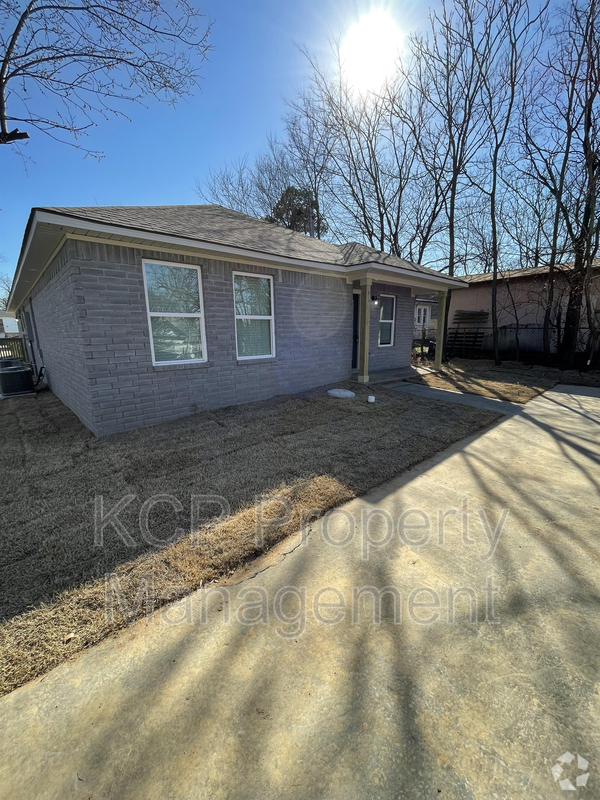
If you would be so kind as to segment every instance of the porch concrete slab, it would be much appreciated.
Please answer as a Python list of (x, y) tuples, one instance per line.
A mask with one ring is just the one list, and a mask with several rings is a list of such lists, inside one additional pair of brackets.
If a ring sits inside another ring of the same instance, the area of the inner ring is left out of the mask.
[[(404, 381), (419, 374), (415, 367), (410, 366), (394, 369), (370, 371), (368, 384), (382, 384), (395, 381)], [(358, 382), (358, 371), (351, 374), (350, 380)]]
[(479, 395), (463, 393), (450, 390), (434, 388), (422, 385), (402, 382), (386, 383), (386, 387), (393, 390), (422, 397), (431, 400), (431, 399), (471, 406), (509, 415), (521, 412), (524, 407), (520, 404)]
[[(600, 391), (560, 388), (528, 403), (524, 411), (460, 443), (313, 524), (308, 535), (297, 534), (230, 579), (228, 586), (193, 594), (0, 700), (0, 797), (12, 800), (82, 798), (97, 800), (270, 799), (385, 800), (512, 800), (566, 796), (550, 771), (566, 750), (590, 761), (587, 797), (598, 797), (600, 754), (600, 553), (597, 520), (600, 509)], [(576, 784), (576, 758), (562, 774)], [(369, 601), (374, 591), (386, 588), (381, 604)]]

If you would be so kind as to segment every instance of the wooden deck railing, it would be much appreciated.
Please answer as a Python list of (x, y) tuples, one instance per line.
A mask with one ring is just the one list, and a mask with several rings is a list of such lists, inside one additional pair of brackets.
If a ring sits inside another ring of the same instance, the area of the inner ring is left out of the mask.
[(20, 358), (26, 361), (26, 357), (22, 338), (6, 338), (4, 339), (0, 339), (0, 358), (4, 358), (8, 357), (13, 358)]

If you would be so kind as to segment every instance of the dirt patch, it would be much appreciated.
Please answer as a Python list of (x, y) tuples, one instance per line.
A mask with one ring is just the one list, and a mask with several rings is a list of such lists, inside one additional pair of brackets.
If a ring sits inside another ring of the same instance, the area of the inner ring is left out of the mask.
[(431, 387), (480, 395), (518, 403), (525, 403), (561, 382), (563, 373), (558, 369), (526, 365), (515, 362), (506, 362), (496, 367), (493, 361), (481, 360), (454, 359), (439, 370), (427, 372), (409, 379), (414, 383), (420, 383)]
[[(50, 392), (0, 402), (0, 423), (4, 461), (0, 515), (1, 562), (0, 693), (5, 693), (41, 674), (142, 615), (146, 609), (139, 594), (150, 578), (155, 608), (230, 573), (318, 515), (374, 487), (498, 419), (498, 415), (478, 409), (423, 400), (384, 389), (345, 384), (357, 393), (355, 400), (337, 400), (324, 395), (312, 397), (281, 396), (268, 401), (206, 412), (138, 431), (96, 439)], [(94, 515), (100, 514), (100, 496), (104, 516), (123, 498), (129, 498), (118, 516), (122, 530), (108, 523), (99, 534)], [(114, 614), (106, 616), (106, 575), (113, 575), (109, 596), (117, 600)], [(228, 505), (222, 518), (223, 501), (192, 499), (201, 495), (221, 496)], [(266, 523), (257, 537), (257, 513)], [(139, 528), (146, 509), (147, 534)], [(368, 393), (376, 393), (376, 404), (366, 403)]]
[(560, 381), (563, 384), (569, 385), (586, 386), (596, 388), (600, 388), (600, 372), (596, 371), (584, 372), (580, 372), (576, 370), (566, 370), (561, 372)]

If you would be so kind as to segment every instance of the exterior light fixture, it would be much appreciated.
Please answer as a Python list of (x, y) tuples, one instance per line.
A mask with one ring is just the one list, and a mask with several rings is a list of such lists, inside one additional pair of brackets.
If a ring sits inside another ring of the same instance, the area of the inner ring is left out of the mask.
[(372, 304), (374, 307), (378, 307), (379, 305), (379, 297), (372, 295), (371, 300)]

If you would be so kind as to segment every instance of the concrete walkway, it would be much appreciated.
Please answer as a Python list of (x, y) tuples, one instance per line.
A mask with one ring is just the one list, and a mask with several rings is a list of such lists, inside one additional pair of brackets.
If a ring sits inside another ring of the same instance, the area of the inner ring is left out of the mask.
[[(523, 412), (452, 448), (313, 525), (309, 537), (294, 536), (227, 587), (228, 595), (198, 593), (94, 648), (0, 701), (0, 797), (7, 800), (203, 800), (309, 800), (426, 800), (515, 800), (565, 797), (549, 770), (566, 750), (590, 761), (589, 784), (575, 796), (600, 797), (600, 586), (598, 524), (600, 508), (600, 391), (562, 387), (528, 403)], [(565, 763), (561, 778), (575, 782), (578, 771)], [(384, 592), (373, 609), (373, 587)]]
[(524, 405), (516, 403), (479, 395), (425, 386), (425, 385), (402, 382), (386, 384), (387, 388), (397, 391), (426, 398), (476, 407), (508, 415), (519, 413), (523, 410)]

